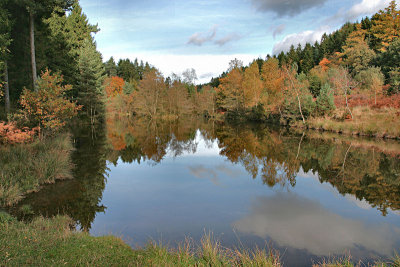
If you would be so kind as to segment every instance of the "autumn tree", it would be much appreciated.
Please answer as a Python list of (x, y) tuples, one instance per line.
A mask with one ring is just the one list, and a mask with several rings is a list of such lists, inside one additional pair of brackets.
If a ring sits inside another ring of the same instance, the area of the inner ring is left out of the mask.
[(228, 73), (226, 77), (220, 79), (220, 84), (217, 89), (217, 93), (220, 95), (218, 100), (221, 107), (228, 111), (238, 113), (243, 110), (244, 106), (244, 96), (242, 87), (243, 77), (243, 73), (239, 67), (235, 67)]
[(386, 51), (389, 46), (395, 39), (400, 37), (400, 11), (397, 7), (396, 1), (392, 0), (387, 8), (378, 12), (378, 14), (374, 17), (372, 25), (371, 31), (374, 37), (374, 38), (378, 40), (378, 45), (377, 49), (383, 52)]
[(278, 110), (281, 114), (281, 106), (283, 102), (283, 84), (284, 80), (282, 71), (279, 67), (279, 63), (278, 59), (274, 58), (270, 58), (266, 61), (265, 61), (262, 67), (262, 73), (261, 75), (263, 83), (264, 90), (262, 95), (261, 102), (268, 111), (273, 113)]
[(200, 114), (205, 114), (212, 117), (215, 116), (216, 108), (216, 102), (215, 104), (216, 96), (215, 89), (208, 85), (202, 88), (200, 92), (198, 92), (197, 97), (197, 109), (202, 113)]
[(263, 92), (263, 83), (262, 83), (259, 71), (258, 63), (255, 60), (244, 72), (242, 84), (244, 100), (244, 107), (248, 109), (253, 107), (257, 107), (260, 103)]
[(344, 63), (351, 68), (353, 75), (355, 75), (361, 71), (366, 69), (371, 61), (376, 55), (374, 51), (370, 49), (365, 39), (365, 32), (360, 28), (359, 24), (357, 30), (351, 33), (346, 40), (346, 44), (343, 48), (343, 52), (342, 56), (344, 59)]
[(58, 129), (66, 124), (67, 120), (75, 116), (80, 108), (76, 103), (69, 101), (66, 97), (65, 93), (73, 88), (71, 85), (63, 85), (63, 77), (56, 74), (51, 75), (53, 74), (48, 70), (42, 73), (41, 77), (38, 81), (36, 92), (25, 88), (21, 97), (20, 103), (27, 115), (36, 125), (44, 129), (53, 131)]
[(134, 105), (136, 113), (140, 115), (149, 117), (149, 118), (153, 119), (161, 115), (162, 111), (163, 104), (163, 100), (165, 93), (165, 87), (164, 78), (158, 70), (152, 70), (144, 74), (143, 80), (139, 81), (138, 90), (133, 93), (135, 100)]
[(167, 110), (169, 115), (173, 115), (178, 118), (182, 115), (191, 113), (193, 109), (193, 105), (189, 99), (189, 94), (185, 84), (179, 80), (175, 80), (170, 87), (166, 91), (164, 102), (165, 110)]
[(121, 78), (117, 76), (111, 76), (113, 77), (108, 77), (104, 79), (104, 84), (103, 84), (107, 97), (113, 97), (122, 93), (125, 85), (125, 81)]

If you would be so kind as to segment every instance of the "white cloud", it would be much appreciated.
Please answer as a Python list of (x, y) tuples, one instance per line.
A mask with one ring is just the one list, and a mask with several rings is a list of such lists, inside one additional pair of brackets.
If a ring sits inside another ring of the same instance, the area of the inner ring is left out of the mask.
[(383, 255), (392, 255), (394, 244), (400, 240), (397, 234), (400, 229), (390, 224), (370, 225), (358, 220), (343, 217), (326, 209), (318, 203), (308, 199), (292, 194), (278, 194), (271, 197), (259, 197), (253, 204), (250, 214), (236, 222), (232, 225), (240, 232), (253, 234), (263, 238), (269, 237), (281, 246), (299, 249), (304, 249), (316, 255), (325, 256), (335, 254), (340, 254), (345, 251), (354, 250), (361, 246), (367, 250)]
[(358, 18), (358, 17), (367, 15), (372, 14), (380, 10), (381, 9), (383, 9), (389, 5), (390, 0), (362, 0), (362, 2), (354, 5), (351, 9), (347, 11), (345, 16), (347, 20), (353, 20)]
[(372, 15), (380, 10), (381, 10), (388, 6), (391, 0), (362, 0), (362, 1), (354, 5), (348, 10), (339, 9), (337, 13), (332, 16), (327, 18), (325, 21), (326, 24), (342, 24), (346, 22), (352, 22), (363, 16)]
[(319, 28), (321, 29), (305, 31), (298, 33), (287, 35), (283, 40), (276, 43), (274, 45), (272, 53), (276, 55), (277, 54), (278, 54), (282, 51), (287, 52), (290, 48), (291, 45), (294, 45), (296, 48), (299, 43), (303, 46), (303, 48), (306, 43), (310, 43), (312, 44), (316, 41), (320, 41), (321, 38), (324, 33), (327, 32), (327, 28)]
[(235, 33), (230, 33), (232, 34), (227, 34), (227, 35), (215, 41), (215, 43), (219, 45), (220, 46), (222, 46), (229, 42), (238, 40), (242, 38), (241, 36)]
[(209, 33), (201, 33), (197, 32), (192, 35), (189, 39), (187, 43), (188, 44), (190, 44), (200, 46), (207, 42), (212, 41), (214, 38), (216, 34), (217, 29), (217, 25), (215, 25), (207, 32)]

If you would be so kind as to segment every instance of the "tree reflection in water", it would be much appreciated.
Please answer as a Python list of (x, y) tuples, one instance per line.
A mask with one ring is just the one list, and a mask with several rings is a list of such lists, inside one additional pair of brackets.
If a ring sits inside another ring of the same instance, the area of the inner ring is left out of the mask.
[(83, 230), (89, 230), (97, 212), (104, 212), (106, 208), (100, 204), (105, 186), (107, 174), (107, 162), (117, 165), (119, 160), (129, 163), (136, 162), (140, 164), (147, 162), (153, 165), (159, 164), (167, 156), (178, 157), (183, 154), (197, 153), (196, 133), (211, 147), (217, 141), (221, 156), (236, 164), (241, 164), (253, 179), (261, 179), (263, 183), (270, 187), (280, 186), (289, 189), (295, 186), (298, 173), (302, 171), (317, 174), (320, 182), (331, 183), (342, 195), (351, 194), (360, 200), (364, 200), (386, 215), (389, 209), (400, 210), (400, 144), (396, 142), (381, 142), (337, 136), (329, 136), (312, 132), (294, 134), (285, 129), (273, 128), (263, 125), (232, 125), (203, 120), (196, 117), (190, 117), (177, 121), (151, 121), (138, 118), (116, 117), (107, 117), (105, 126), (98, 126), (94, 132), (88, 127), (74, 127), (73, 133), (76, 149), (73, 155), (73, 161), (75, 165), (74, 179), (60, 182), (43, 188), (40, 192), (28, 195), (12, 212), (20, 217), (23, 217), (20, 207), (28, 204), (35, 215), (52, 216), (58, 214), (67, 214), (79, 224)]

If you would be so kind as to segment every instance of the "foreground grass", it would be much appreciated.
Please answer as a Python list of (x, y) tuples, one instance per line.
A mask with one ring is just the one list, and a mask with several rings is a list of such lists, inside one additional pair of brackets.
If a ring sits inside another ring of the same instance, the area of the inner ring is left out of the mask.
[(60, 216), (50, 219), (38, 218), (28, 224), (17, 221), (6, 213), (0, 213), (0, 266), (21, 266), (25, 265), (40, 266), (80, 266), (84, 265), (97, 266), (281, 266), (278, 255), (261, 250), (251, 252), (223, 249), (219, 243), (212, 240), (212, 236), (206, 235), (202, 240), (200, 248), (196, 248), (187, 242), (174, 251), (165, 247), (151, 243), (143, 249), (133, 250), (119, 238), (111, 236), (97, 237), (91, 236), (87, 233), (71, 231), (71, 225), (72, 221), (66, 217)]
[(353, 110), (353, 120), (341, 120), (337, 118), (339, 113), (344, 112), (344, 110), (337, 110), (335, 116), (321, 118), (321, 117), (307, 119), (307, 125), (311, 128), (343, 133), (346, 134), (361, 135), (390, 138), (400, 138), (400, 110), (392, 108), (376, 109), (372, 109), (368, 107), (355, 107)]
[(42, 184), (51, 183), (58, 179), (69, 178), (71, 177), (72, 164), (70, 159), (70, 155), (73, 148), (70, 139), (67, 135), (61, 135), (56, 138), (40, 141), (39, 140), (31, 144), (24, 144), (4, 146), (0, 146), (0, 206), (9, 206), (19, 201), (26, 193), (38, 190)]
[[(59, 216), (49, 219), (40, 217), (29, 223), (20, 222), (6, 213), (0, 211), (0, 266), (122, 266), (261, 266), (282, 266), (278, 254), (272, 251), (258, 250), (251, 252), (244, 250), (232, 250), (223, 248), (219, 242), (214, 240), (210, 234), (204, 236), (199, 247), (195, 247), (189, 240), (174, 250), (161, 245), (151, 243), (144, 248), (134, 250), (119, 238), (112, 236), (94, 237), (84, 232), (77, 232), (73, 230), (72, 220), (64, 216)], [(352, 263), (350, 257), (340, 259), (326, 260), (312, 266), (331, 267), (337, 266), (344, 267), (356, 267), (365, 265)], [(371, 266), (400, 266), (400, 257), (397, 256), (393, 261), (385, 263), (377, 263)]]

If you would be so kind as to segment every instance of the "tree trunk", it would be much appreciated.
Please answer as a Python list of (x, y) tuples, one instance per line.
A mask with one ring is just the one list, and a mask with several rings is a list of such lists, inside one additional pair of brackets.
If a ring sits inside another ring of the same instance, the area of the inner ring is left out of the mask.
[(37, 79), (36, 60), (35, 51), (34, 32), (34, 15), (31, 10), (30, 12), (29, 10), (29, 14), (30, 32), (30, 39), (31, 59), (32, 77), (33, 87), (36, 91), (37, 89)]
[(10, 102), (9, 87), (8, 72), (8, 68), (7, 61), (5, 61), (4, 73), (5, 85), (5, 107), (6, 113), (9, 113), (10, 111)]

